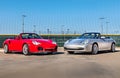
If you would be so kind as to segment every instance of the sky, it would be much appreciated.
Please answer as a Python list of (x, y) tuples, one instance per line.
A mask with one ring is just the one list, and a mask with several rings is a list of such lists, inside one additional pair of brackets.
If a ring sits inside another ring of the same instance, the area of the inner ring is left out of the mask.
[[(26, 17), (24, 19), (24, 23), (25, 23), (24, 27), (24, 31), (27, 32), (32, 32), (35, 30), (36, 33), (43, 34), (47, 34), (47, 30), (49, 29), (49, 31), (53, 34), (61, 34), (62, 32), (71, 34), (75, 33), (80, 34), (86, 32), (100, 32), (104, 34), (120, 34), (120, 0), (0, 0), (0, 34), (18, 34), (22, 32), (22, 15), (26, 15)], [(104, 18), (105, 19), (100, 19), (100, 18)]]

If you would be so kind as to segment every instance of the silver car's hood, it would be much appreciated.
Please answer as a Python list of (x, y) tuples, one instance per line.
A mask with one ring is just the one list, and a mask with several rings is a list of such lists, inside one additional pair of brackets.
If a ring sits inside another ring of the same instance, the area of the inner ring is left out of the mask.
[(70, 41), (66, 44), (79, 44), (85, 41), (87, 39), (71, 39), (73, 40), (68, 40)]

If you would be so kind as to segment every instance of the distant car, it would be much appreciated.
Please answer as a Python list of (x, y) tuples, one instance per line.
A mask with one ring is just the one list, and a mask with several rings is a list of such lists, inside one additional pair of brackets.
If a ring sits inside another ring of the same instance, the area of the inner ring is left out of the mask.
[(65, 50), (70, 54), (76, 53), (79, 52), (92, 52), (92, 54), (97, 54), (99, 50), (100, 51), (103, 51), (108, 50), (114, 52), (115, 52), (115, 44), (116, 44), (115, 40), (111, 39), (113, 38), (108, 37), (104, 37), (102, 36), (101, 38), (101, 34), (96, 32), (91, 32), (89, 33), (85, 33), (83, 34), (79, 37), (75, 39), (71, 39), (65, 42), (64, 45), (64, 50)]
[(56, 42), (53, 41), (48, 39), (42, 39), (42, 37), (34, 33), (21, 33), (21, 34), (16, 37), (17, 38), (12, 39), (8, 39), (4, 41), (3, 45), (4, 49), (4, 53), (15, 52), (23, 52), (24, 55), (27, 55), (31, 53), (45, 53), (43, 52), (48, 53), (52, 53), (57, 51), (57, 46)]

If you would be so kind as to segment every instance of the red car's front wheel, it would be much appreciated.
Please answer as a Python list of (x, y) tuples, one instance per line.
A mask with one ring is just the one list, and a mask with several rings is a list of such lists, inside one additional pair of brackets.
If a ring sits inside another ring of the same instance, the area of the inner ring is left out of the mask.
[(29, 48), (27, 44), (24, 44), (23, 47), (23, 54), (25, 55), (29, 55), (30, 53), (29, 52)]

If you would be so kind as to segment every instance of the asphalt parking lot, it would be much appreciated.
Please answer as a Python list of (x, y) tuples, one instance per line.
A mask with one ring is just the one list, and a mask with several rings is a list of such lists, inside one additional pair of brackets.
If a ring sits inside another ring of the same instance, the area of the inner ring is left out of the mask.
[(117, 50), (115, 53), (109, 52), (102, 52), (96, 55), (92, 55), (89, 53), (81, 53), (72, 55), (66, 54), (68, 53), (64, 51), (63, 48), (59, 48), (58, 52), (57, 53), (53, 55), (49, 55), (45, 54), (46, 55), (40, 54), (35, 54), (28, 56), (24, 56), (23, 54), (17, 53), (4, 54), (2, 48), (0, 51), (0, 78), (119, 78), (120, 76), (120, 48), (117, 48)]

